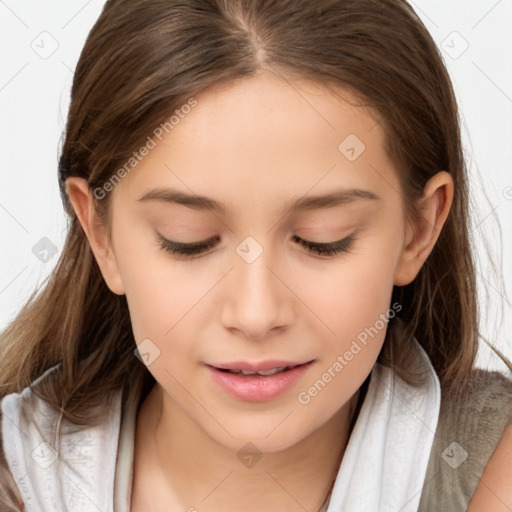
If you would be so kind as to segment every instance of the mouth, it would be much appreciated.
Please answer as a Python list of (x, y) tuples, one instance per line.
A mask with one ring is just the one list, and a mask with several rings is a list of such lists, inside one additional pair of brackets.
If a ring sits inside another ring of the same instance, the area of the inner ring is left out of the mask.
[(236, 398), (246, 401), (265, 401), (280, 396), (293, 387), (302, 377), (309, 367), (313, 364), (314, 360), (310, 360), (302, 363), (286, 361), (269, 361), (255, 364), (244, 362), (237, 362), (222, 364), (207, 364), (214, 381), (225, 391)]
[(235, 369), (215, 368), (220, 371), (237, 375), (252, 376), (262, 376), (266, 377), (275, 375), (279, 373), (282, 373), (291, 369), (301, 366), (301, 363), (296, 365), (292, 365), (281, 367), (272, 368), (268, 370), (263, 370), (257, 371), (251, 370)]

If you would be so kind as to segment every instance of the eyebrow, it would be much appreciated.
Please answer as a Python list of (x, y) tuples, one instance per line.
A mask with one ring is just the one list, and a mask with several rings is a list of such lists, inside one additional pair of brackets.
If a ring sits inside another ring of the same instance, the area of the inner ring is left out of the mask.
[[(350, 203), (360, 200), (381, 200), (380, 196), (368, 190), (353, 188), (349, 189), (340, 189), (326, 194), (313, 196), (303, 196), (291, 204), (291, 211), (295, 212), (327, 208)], [(188, 194), (177, 190), (166, 188), (156, 188), (150, 190), (137, 200), (140, 201), (159, 201), (167, 203), (183, 205), (195, 210), (210, 210), (219, 214), (225, 215), (227, 211), (225, 206), (221, 203), (211, 198), (204, 196)]]

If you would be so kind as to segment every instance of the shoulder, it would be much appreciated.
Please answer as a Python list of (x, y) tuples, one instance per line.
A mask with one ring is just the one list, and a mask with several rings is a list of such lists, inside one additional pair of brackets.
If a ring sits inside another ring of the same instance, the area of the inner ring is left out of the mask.
[(479, 512), (484, 510), (487, 512), (500, 512), (512, 509), (512, 423), (509, 423), (504, 433), (486, 466), (476, 490), (473, 495), (469, 505), (468, 512)]
[[(512, 378), (499, 372), (475, 369), (459, 389), (450, 393), (442, 392), (440, 412), (422, 494), (420, 510), (434, 510), (438, 507), (451, 510), (466, 510), (473, 494), (477, 500), (477, 487), (484, 486), (488, 474), (483, 472), (489, 467), (490, 478), (495, 481), (494, 465), (490, 460), (496, 456), (497, 464), (510, 448), (510, 426), (512, 418)], [(476, 512), (479, 508), (474, 508), (471, 512)]]
[(472, 449), (475, 454), (480, 454), (481, 458), (486, 454), (490, 456), (512, 418), (512, 377), (497, 371), (489, 371), (477, 368), (470, 374), (466, 380), (457, 390), (449, 392), (442, 392), (441, 403), (438, 425), (439, 440), (444, 436), (457, 437), (460, 444)]
[[(19, 510), (23, 510), (23, 501), (18, 488), (15, 482), (4, 454), (3, 443), (2, 428), (0, 428), (0, 494), (2, 497), (2, 506), (7, 507), (6, 512), (16, 512)], [(0, 408), (0, 426), (3, 422), (3, 416)]]
[(5, 470), (9, 472), (15, 484), (12, 491), (16, 493), (18, 504), (22, 499), (29, 510), (53, 510), (55, 503), (61, 503), (63, 497), (72, 510), (79, 505), (87, 510), (88, 497), (93, 496), (105, 509), (109, 509), (109, 493), (113, 478), (117, 451), (117, 441), (120, 423), (122, 390), (105, 399), (109, 408), (99, 424), (91, 425), (76, 424), (64, 418), (62, 413), (40, 397), (29, 386), (18, 393), (12, 393), (2, 398), (0, 433)]

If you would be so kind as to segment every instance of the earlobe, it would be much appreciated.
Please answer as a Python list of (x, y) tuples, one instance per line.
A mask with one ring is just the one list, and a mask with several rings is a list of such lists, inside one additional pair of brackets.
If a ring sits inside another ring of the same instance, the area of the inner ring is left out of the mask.
[(66, 192), (74, 210), (85, 233), (104, 279), (107, 285), (112, 292), (118, 295), (122, 295), (125, 293), (118, 267), (117, 261), (107, 231), (106, 227), (98, 218), (97, 213), (94, 207), (94, 200), (90, 189), (86, 180), (78, 177), (69, 177), (66, 181)]
[(404, 245), (395, 271), (394, 282), (395, 286), (404, 286), (411, 283), (415, 279), (424, 263), (433, 249), (449, 213), (453, 200), (454, 188), (452, 176), (445, 171), (440, 171), (428, 181), (425, 186), (423, 195), (418, 206), (420, 217), (412, 224), (407, 224), (404, 236)]

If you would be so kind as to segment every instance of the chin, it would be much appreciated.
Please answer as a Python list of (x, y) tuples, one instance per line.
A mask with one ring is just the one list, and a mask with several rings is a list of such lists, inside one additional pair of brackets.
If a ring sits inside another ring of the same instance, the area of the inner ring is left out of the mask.
[(216, 425), (213, 429), (211, 424), (205, 430), (210, 437), (227, 448), (237, 452), (249, 443), (253, 445), (261, 452), (269, 453), (282, 451), (292, 447), (308, 436), (315, 429), (301, 418), (295, 417), (295, 413), (283, 409), (282, 413), (258, 420), (253, 415), (249, 418), (221, 422), (226, 431)]

